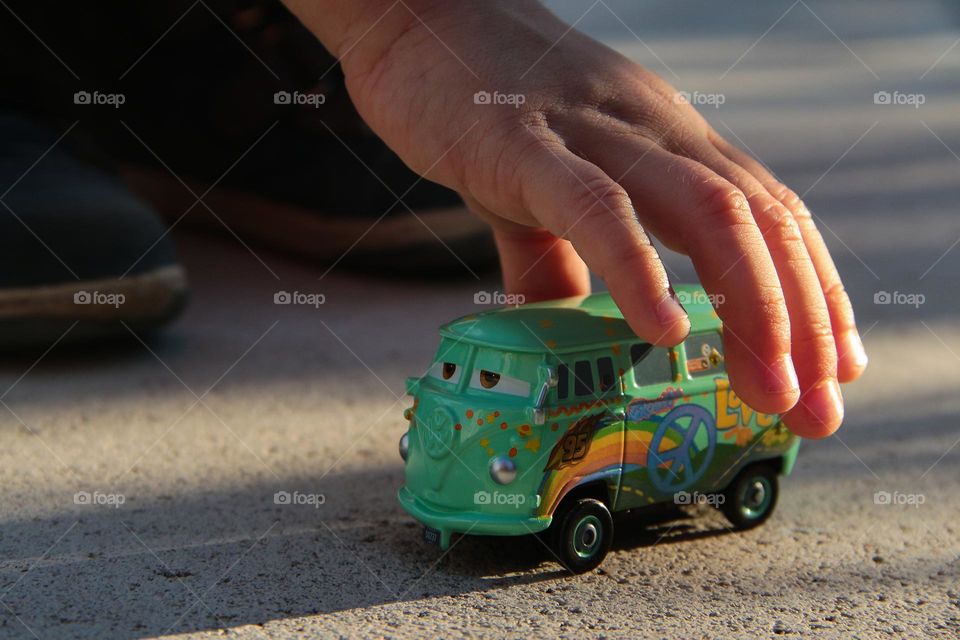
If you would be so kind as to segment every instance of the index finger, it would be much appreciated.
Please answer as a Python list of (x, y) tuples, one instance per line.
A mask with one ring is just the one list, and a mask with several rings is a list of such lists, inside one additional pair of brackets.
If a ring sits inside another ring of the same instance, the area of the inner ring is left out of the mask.
[(714, 304), (725, 327), (724, 341), (731, 384), (750, 406), (765, 413), (784, 413), (796, 404), (800, 391), (791, 355), (790, 326), (784, 295), (767, 245), (755, 222), (744, 193), (700, 162), (676, 155), (639, 136), (628, 138), (620, 136), (615, 141), (594, 135), (592, 140), (576, 140), (577, 144), (610, 175), (617, 176), (636, 205), (638, 215), (644, 226), (669, 247), (689, 255), (704, 287), (720, 304)]

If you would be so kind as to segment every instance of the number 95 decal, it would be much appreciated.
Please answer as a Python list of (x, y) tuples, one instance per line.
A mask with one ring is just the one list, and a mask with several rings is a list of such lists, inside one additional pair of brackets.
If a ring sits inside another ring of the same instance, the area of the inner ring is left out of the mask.
[(588, 454), (593, 437), (596, 431), (603, 426), (603, 419), (611, 416), (606, 412), (583, 417), (570, 427), (567, 431), (558, 441), (552, 450), (544, 471), (556, 470), (579, 462)]

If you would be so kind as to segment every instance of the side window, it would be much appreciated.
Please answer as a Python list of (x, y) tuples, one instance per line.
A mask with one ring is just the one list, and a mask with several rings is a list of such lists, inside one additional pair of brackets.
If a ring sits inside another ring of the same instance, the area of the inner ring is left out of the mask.
[(565, 364), (560, 364), (558, 367), (558, 375), (557, 396), (558, 400), (563, 400), (567, 398), (569, 390), (569, 367)]
[(668, 349), (644, 343), (631, 345), (630, 351), (631, 361), (633, 367), (636, 386), (643, 386), (651, 384), (661, 384), (673, 381), (674, 377), (670, 354)]
[(597, 360), (598, 384), (600, 392), (605, 392), (613, 388), (616, 383), (616, 378), (614, 372), (614, 365), (611, 357), (602, 357)]
[(711, 375), (725, 371), (721, 337), (716, 331), (689, 337), (685, 343), (687, 359), (687, 369), (690, 376), (697, 377)]
[(590, 361), (586, 360), (581, 360), (575, 362), (574, 371), (574, 394), (578, 396), (588, 396), (594, 394), (594, 389), (592, 369)]

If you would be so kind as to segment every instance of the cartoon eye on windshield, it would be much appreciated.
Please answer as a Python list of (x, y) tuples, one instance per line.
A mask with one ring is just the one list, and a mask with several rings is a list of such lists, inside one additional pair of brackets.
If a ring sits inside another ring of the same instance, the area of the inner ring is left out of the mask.
[(487, 389), (490, 389), (496, 386), (499, 382), (501, 377), (500, 374), (484, 370), (481, 370), (479, 374), (479, 378), (481, 386)]
[(433, 377), (450, 383), (455, 384), (460, 381), (461, 368), (457, 364), (449, 362), (436, 362), (431, 367), (428, 374)]
[(477, 389), (490, 390), (500, 393), (522, 397), (528, 397), (530, 393), (530, 386), (529, 382), (487, 370), (479, 369), (474, 371), (470, 384), (471, 388)]

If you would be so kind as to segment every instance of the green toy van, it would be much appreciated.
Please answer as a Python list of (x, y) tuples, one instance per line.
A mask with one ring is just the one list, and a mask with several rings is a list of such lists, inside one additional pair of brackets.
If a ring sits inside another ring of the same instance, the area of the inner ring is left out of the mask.
[(777, 500), (778, 476), (791, 473), (800, 443), (775, 416), (752, 411), (732, 390), (725, 372), (720, 321), (702, 288), (687, 285), (674, 288), (689, 314), (692, 331), (682, 345), (666, 349), (643, 342), (631, 330), (607, 293), (500, 309), (464, 317), (441, 327), (441, 343), (433, 363), (424, 377), (407, 379), (407, 390), (415, 402), (404, 414), (410, 425), (399, 443), (407, 482), (398, 492), (402, 507), (425, 526), (425, 538), (448, 549), (453, 533), (514, 536), (545, 532), (558, 558), (570, 571), (583, 572), (599, 566), (610, 547), (614, 527), (611, 513), (663, 503), (708, 502), (720, 508), (736, 529), (758, 526), (771, 515)]

